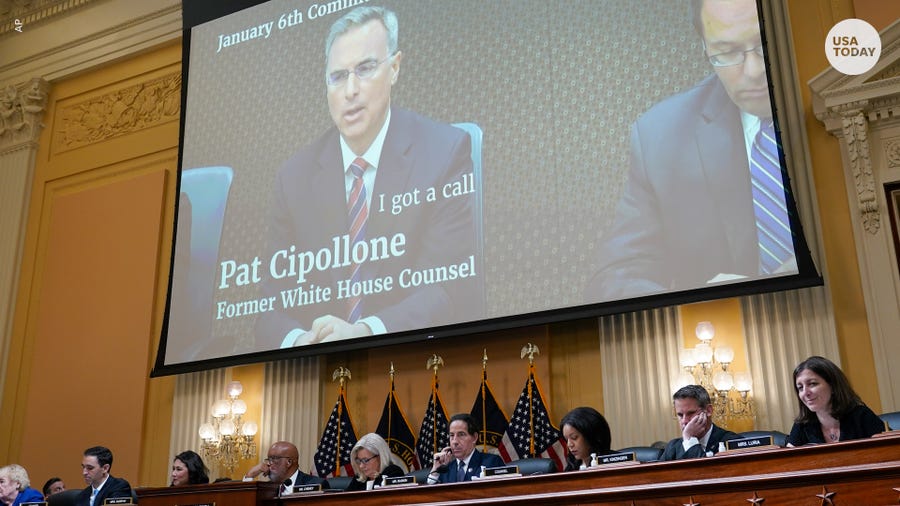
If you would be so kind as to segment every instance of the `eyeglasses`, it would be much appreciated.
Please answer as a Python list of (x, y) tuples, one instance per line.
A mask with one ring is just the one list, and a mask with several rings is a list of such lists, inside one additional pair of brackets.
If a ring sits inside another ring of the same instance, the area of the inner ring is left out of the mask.
[(744, 50), (738, 50), (730, 51), (708, 56), (708, 60), (714, 67), (727, 67), (741, 64), (745, 61), (747, 53), (753, 53), (762, 58), (764, 54), (762, 45), (758, 45), (752, 48)]
[(364, 465), (373, 460), (379, 457), (377, 454), (367, 458), (360, 458), (354, 459), (358, 466), (359, 465)]
[(355, 74), (360, 80), (366, 80), (374, 76), (379, 66), (392, 58), (396, 52), (379, 61), (371, 59), (363, 61), (354, 68), (350, 70), (344, 69), (334, 71), (326, 75), (326, 81), (327, 85), (334, 87), (342, 85), (346, 83), (351, 73)]
[(264, 462), (269, 465), (273, 464), (273, 462), (278, 460), (281, 459), (290, 459), (290, 457), (282, 456), (270, 456), (266, 458), (265, 457)]

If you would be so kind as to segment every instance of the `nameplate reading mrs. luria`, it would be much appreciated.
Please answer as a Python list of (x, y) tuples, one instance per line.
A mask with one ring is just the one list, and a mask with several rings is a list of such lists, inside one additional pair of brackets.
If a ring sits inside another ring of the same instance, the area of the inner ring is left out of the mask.
[(635, 452), (626, 452), (624, 453), (617, 453), (598, 457), (598, 464), (601, 465), (622, 464), (633, 463), (637, 463)]
[(132, 502), (132, 498), (128, 497), (118, 497), (114, 498), (108, 498), (104, 500), (103, 505), (126, 505), (135, 504)]
[(773, 436), (758, 436), (756, 437), (749, 437), (729, 440), (725, 442), (727, 451), (738, 450), (745, 450), (773, 446)]
[(299, 493), (320, 492), (322, 491), (321, 484), (308, 484), (295, 486), (294, 485), (292, 493), (299, 494)]

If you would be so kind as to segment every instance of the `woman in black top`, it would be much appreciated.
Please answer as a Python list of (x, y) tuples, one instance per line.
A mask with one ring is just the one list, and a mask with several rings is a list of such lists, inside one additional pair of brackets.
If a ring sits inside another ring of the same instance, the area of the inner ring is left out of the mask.
[(812, 356), (797, 366), (793, 373), (795, 389), (798, 395), (799, 412), (787, 440), (789, 446), (799, 446), (812, 443), (822, 443), (867, 438), (884, 431), (884, 424), (878, 416), (862, 402), (839, 367), (828, 359), (818, 356)]
[(604, 417), (592, 407), (576, 407), (563, 417), (560, 424), (568, 449), (567, 464), (565, 471), (578, 470), (581, 465), (590, 466), (591, 454), (603, 455), (611, 453), (611, 434), (609, 426)]
[(381, 486), (383, 476), (391, 477), (402, 476), (405, 472), (399, 467), (391, 462), (391, 452), (387, 443), (381, 436), (375, 433), (370, 433), (361, 437), (351, 451), (351, 463), (356, 475), (347, 486), (346, 490), (350, 491), (361, 490), (367, 490)]

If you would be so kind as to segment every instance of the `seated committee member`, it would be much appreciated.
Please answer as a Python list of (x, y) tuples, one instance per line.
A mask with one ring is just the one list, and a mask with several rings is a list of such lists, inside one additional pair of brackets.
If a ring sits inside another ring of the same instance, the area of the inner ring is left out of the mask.
[(611, 453), (611, 434), (609, 426), (603, 415), (590, 407), (577, 407), (566, 414), (559, 424), (568, 449), (566, 471), (577, 470), (582, 466), (589, 467), (591, 463), (591, 454), (602, 455)]
[(210, 482), (209, 477), (209, 471), (198, 453), (188, 450), (177, 454), (173, 461), (171, 477), (172, 479), (171, 486), (178, 486), (198, 484), (206, 484)]
[[(398, 49), (398, 21), (392, 10), (361, 5), (334, 22), (326, 41), (325, 92), (334, 127), (286, 161), (276, 174), (269, 230), (270, 266), (260, 292), (278, 303), (258, 318), (255, 332), (259, 349), (286, 347), (406, 330), (476, 319), (482, 314), (481, 272), (474, 272), (476, 250), (473, 193), (453, 197), (443, 190), (472, 172), (471, 139), (462, 130), (391, 105), (391, 91), (399, 76), (403, 53)], [(413, 273), (436, 282), (410, 284)], [(282, 297), (296, 297), (297, 303), (285, 309)], [(397, 196), (411, 205), (398, 208), (392, 204)], [(286, 268), (301, 263), (294, 275), (286, 275)]]
[(487, 468), (504, 466), (502, 459), (496, 455), (483, 453), (476, 449), (479, 428), (475, 420), (468, 413), (455, 415), (450, 419), (449, 430), (450, 446), (435, 455), (432, 469), (427, 478), (428, 484), (470, 481), (473, 476), (480, 475), (482, 467)]
[(840, 368), (830, 360), (819, 356), (812, 356), (800, 363), (793, 372), (794, 384), (798, 397), (799, 411), (787, 440), (788, 446), (799, 446), (811, 443), (826, 443), (866, 438), (885, 431), (884, 422), (870, 409), (861, 400)]
[(719, 443), (740, 437), (735, 433), (721, 428), (715, 425), (712, 420), (713, 406), (709, 395), (706, 389), (699, 385), (688, 385), (681, 388), (673, 395), (674, 407), (682, 432), (682, 436), (672, 440), (667, 444), (661, 459), (665, 461), (710, 456), (718, 452)]
[(66, 490), (65, 484), (61, 478), (57, 477), (52, 477), (46, 481), (42, 489), (43, 494), (45, 498), (49, 498), (49, 497), (58, 493)]
[(35, 489), (30, 487), (30, 481), (26, 470), (21, 466), (17, 464), (11, 464), (0, 468), (0, 502), (8, 506), (17, 506), (23, 503), (34, 502), (39, 502), (44, 500), (43, 494)]
[[(631, 132), (631, 161), (625, 189), (616, 209), (616, 217), (601, 246), (598, 270), (586, 287), (585, 298), (590, 301), (606, 300), (700, 287), (710, 283), (796, 270), (783, 190), (755, 0), (691, 0), (692, 18), (714, 73), (691, 88), (656, 104), (636, 121)], [(754, 199), (761, 178), (774, 185), (766, 190), (768, 197)]]
[(112, 476), (110, 472), (113, 461), (112, 452), (107, 448), (99, 446), (89, 448), (84, 451), (81, 467), (84, 480), (88, 486), (79, 493), (75, 500), (75, 506), (100, 506), (107, 498), (132, 498), (132, 492), (131, 486), (126, 480)]
[(281, 494), (291, 493), (294, 486), (314, 484), (323, 484), (324, 480), (299, 471), (299, 451), (294, 444), (284, 441), (280, 441), (272, 444), (268, 451), (267, 456), (262, 462), (254, 466), (245, 474), (243, 481), (251, 481), (261, 476), (274, 483), (282, 483)]
[(395, 477), (404, 475), (403, 469), (391, 462), (391, 451), (386, 441), (379, 435), (375, 433), (369, 433), (360, 438), (351, 451), (351, 463), (355, 473), (355, 477), (348, 485), (346, 490), (350, 491), (367, 490), (381, 486), (382, 477)]

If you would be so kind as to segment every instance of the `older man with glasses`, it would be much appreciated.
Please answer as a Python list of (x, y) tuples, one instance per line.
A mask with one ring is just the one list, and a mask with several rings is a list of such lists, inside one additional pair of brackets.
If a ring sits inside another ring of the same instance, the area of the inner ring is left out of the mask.
[(685, 290), (738, 279), (798, 272), (797, 268), (766, 70), (756, 0), (691, 0), (691, 15), (711, 74), (691, 88), (656, 104), (633, 124), (631, 139), (631, 166), (624, 192), (618, 204), (615, 221), (600, 247), (597, 272), (586, 288), (586, 300), (601, 301), (673, 290)]
[(274, 483), (282, 483), (280, 494), (292, 493), (293, 487), (302, 485), (317, 484), (324, 484), (324, 480), (307, 474), (300, 471), (298, 466), (299, 458), (299, 451), (294, 444), (284, 441), (274, 442), (268, 451), (266, 458), (260, 463), (252, 467), (244, 476), (243, 481), (251, 481), (261, 476)]

